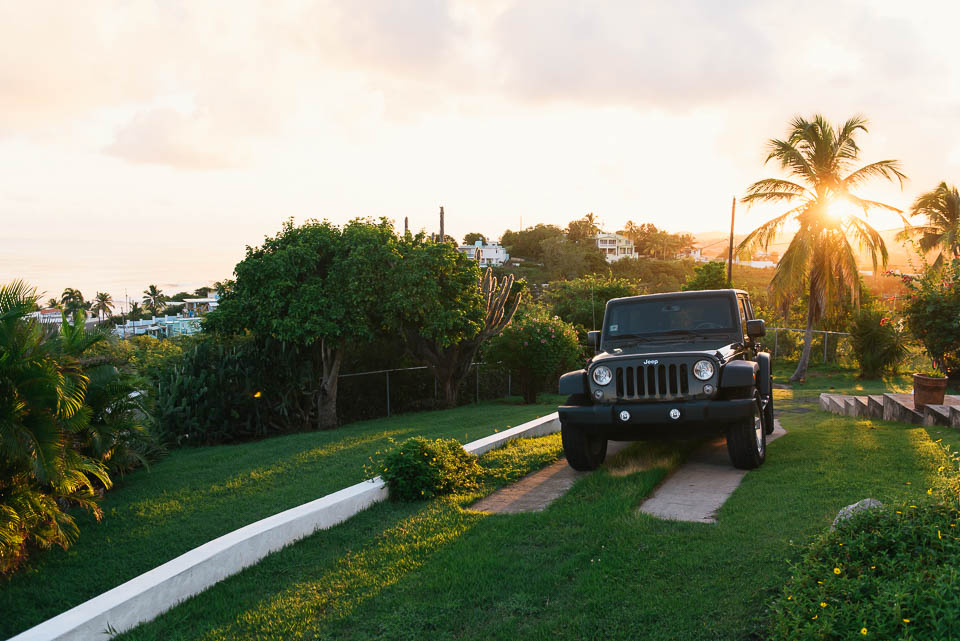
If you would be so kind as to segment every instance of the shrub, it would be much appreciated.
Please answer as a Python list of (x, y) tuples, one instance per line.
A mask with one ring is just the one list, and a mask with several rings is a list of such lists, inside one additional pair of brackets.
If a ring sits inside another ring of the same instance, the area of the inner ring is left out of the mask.
[(887, 371), (895, 372), (898, 365), (907, 354), (906, 341), (900, 324), (894, 322), (881, 310), (875, 307), (862, 307), (854, 316), (850, 328), (851, 338), (854, 355), (860, 366), (861, 378), (877, 378)]
[(793, 571), (793, 576), (773, 604), (770, 637), (778, 639), (940, 639), (953, 638), (960, 627), (960, 593), (956, 588), (960, 581), (960, 515), (955, 507), (937, 503), (889, 506), (861, 512), (839, 525), (836, 531), (823, 534), (811, 544)]
[(379, 472), (389, 487), (391, 499), (410, 501), (428, 499), (462, 489), (477, 487), (477, 481), (482, 471), (478, 465), (476, 456), (465, 451), (457, 439), (442, 439), (430, 440), (419, 436), (408, 439), (388, 453), (383, 459)]
[(904, 311), (910, 330), (923, 345), (935, 367), (945, 374), (960, 372), (960, 259), (954, 259), (949, 265), (927, 267), (920, 277), (902, 276), (903, 281), (909, 291)]
[(311, 350), (271, 339), (257, 340), (251, 337), (221, 338), (207, 336), (197, 342), (185, 352), (179, 364), (161, 371), (156, 390), (155, 412), (158, 431), (165, 441), (177, 445), (202, 445), (234, 442), (305, 430), (316, 424), (317, 404), (322, 367)]
[(694, 273), (689, 277), (682, 287), (682, 291), (722, 289), (729, 286), (727, 281), (726, 272), (727, 269), (725, 263), (718, 261), (710, 261), (712, 262), (701, 263), (694, 267)]
[(634, 295), (639, 293), (636, 283), (628, 279), (594, 274), (568, 281), (559, 281), (551, 283), (545, 298), (553, 314), (578, 327), (595, 330), (602, 324), (606, 303), (609, 299)]
[(538, 394), (559, 374), (576, 366), (582, 356), (574, 327), (557, 316), (550, 316), (541, 308), (527, 308), (523, 316), (519, 314), (507, 328), (489, 341), (484, 353), (484, 359), (488, 362), (499, 362), (517, 374), (525, 403), (535, 403)]

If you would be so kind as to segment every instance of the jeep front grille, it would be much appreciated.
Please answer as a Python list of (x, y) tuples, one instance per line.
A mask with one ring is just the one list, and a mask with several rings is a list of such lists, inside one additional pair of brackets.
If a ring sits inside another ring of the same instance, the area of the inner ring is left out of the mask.
[(615, 368), (616, 392), (619, 399), (637, 399), (652, 400), (681, 398), (689, 395), (688, 368), (686, 364), (661, 364), (644, 366), (619, 366)]

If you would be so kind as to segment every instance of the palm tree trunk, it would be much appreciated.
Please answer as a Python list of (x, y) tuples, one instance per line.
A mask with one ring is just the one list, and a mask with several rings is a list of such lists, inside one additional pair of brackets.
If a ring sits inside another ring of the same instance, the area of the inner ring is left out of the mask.
[(808, 303), (808, 315), (806, 329), (804, 337), (804, 344), (799, 362), (795, 371), (789, 380), (792, 382), (799, 382), (804, 380), (808, 368), (813, 336), (813, 311), (812, 304)]

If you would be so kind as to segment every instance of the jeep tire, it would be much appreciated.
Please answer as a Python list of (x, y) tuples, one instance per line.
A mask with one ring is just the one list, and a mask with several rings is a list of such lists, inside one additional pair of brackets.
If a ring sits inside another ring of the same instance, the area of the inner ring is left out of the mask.
[(593, 471), (602, 464), (605, 458), (607, 450), (607, 439), (599, 436), (589, 435), (582, 425), (571, 423), (561, 423), (561, 435), (564, 452), (569, 465), (576, 471)]
[(764, 462), (766, 451), (767, 420), (761, 404), (759, 394), (755, 392), (752, 416), (733, 423), (728, 427), (726, 436), (728, 453), (733, 466), (740, 469), (754, 469), (758, 467)]

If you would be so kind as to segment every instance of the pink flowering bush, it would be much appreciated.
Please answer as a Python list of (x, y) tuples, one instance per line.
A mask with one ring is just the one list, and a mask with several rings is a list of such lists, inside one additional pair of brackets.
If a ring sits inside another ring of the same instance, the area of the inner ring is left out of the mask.
[(530, 308), (516, 316), (510, 325), (500, 335), (491, 338), (484, 350), (484, 361), (501, 363), (513, 372), (519, 382), (525, 403), (535, 403), (538, 393), (544, 390), (559, 374), (576, 367), (580, 359), (580, 350), (576, 332), (573, 326), (556, 316), (551, 316), (543, 308)]
[(901, 276), (908, 291), (904, 313), (910, 330), (922, 344), (930, 357), (935, 368), (945, 375), (960, 373), (960, 259), (955, 259), (950, 263), (941, 267), (929, 266), (920, 277)]

